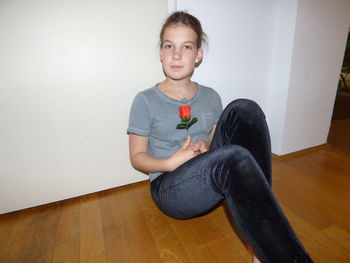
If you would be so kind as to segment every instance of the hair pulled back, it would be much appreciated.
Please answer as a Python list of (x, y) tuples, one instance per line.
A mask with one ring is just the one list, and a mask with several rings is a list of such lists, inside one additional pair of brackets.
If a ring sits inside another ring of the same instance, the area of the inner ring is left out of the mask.
[(162, 46), (163, 39), (164, 35), (164, 33), (167, 27), (174, 26), (181, 24), (187, 26), (193, 30), (196, 34), (197, 35), (197, 39), (196, 44), (197, 48), (201, 48), (202, 44), (206, 44), (206, 39), (207, 37), (203, 30), (200, 22), (197, 18), (186, 12), (182, 11), (177, 11), (173, 13), (166, 19), (166, 20), (162, 27), (160, 34), (160, 46)]

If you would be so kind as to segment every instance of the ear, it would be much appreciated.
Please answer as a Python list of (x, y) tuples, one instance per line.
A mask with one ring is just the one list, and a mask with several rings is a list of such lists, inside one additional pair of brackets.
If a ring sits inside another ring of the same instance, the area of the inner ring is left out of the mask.
[(197, 64), (201, 63), (203, 56), (203, 49), (201, 48), (199, 48), (197, 52), (196, 61), (195, 59), (196, 64)]

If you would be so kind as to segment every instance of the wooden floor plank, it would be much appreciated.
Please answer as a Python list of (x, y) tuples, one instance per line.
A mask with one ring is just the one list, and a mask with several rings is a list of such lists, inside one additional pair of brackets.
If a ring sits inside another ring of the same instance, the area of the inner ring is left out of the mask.
[(110, 191), (104, 191), (99, 193), (99, 197), (101, 217), (104, 238), (106, 250), (106, 258), (108, 263), (119, 263), (117, 262), (131, 263), (133, 262), (131, 254), (131, 247), (129, 242), (126, 223), (122, 217), (120, 213), (121, 209), (117, 199), (117, 191), (114, 190)]
[[(326, 182), (318, 176), (307, 176), (311, 174), (306, 171), (301, 173), (297, 164), (293, 163), (293, 165), (286, 167), (287, 162), (284, 166), (284, 170), (290, 170), (290, 176), (286, 176), (284, 180), (278, 182), (278, 189), (284, 189), (295, 185), (295, 193), (293, 197), (295, 202), (300, 201), (307, 205), (303, 207), (310, 210), (304, 213), (313, 213), (314, 217), (319, 217), (318, 222), (323, 221), (324, 225), (320, 225), (320, 229), (328, 226), (334, 223), (343, 226), (346, 230), (350, 230), (350, 220), (343, 221), (343, 217), (350, 218), (350, 194), (346, 191), (341, 191), (340, 187), (335, 187), (335, 184), (329, 184), (327, 179)], [(328, 177), (333, 177), (333, 181), (335, 181), (338, 174), (328, 174)], [(313, 155), (319, 154), (322, 155), (322, 150), (318, 153), (313, 153)], [(348, 175), (348, 181), (350, 177), (350, 172)], [(342, 203), (338, 201), (342, 199)], [(350, 189), (350, 186), (346, 189)]]
[(17, 222), (20, 222), (20, 218), (23, 213), (24, 212), (15, 212), (17, 213), (2, 215), (4, 216), (0, 216), (0, 259), (5, 257), (6, 253), (7, 254), (6, 250), (10, 252), (11, 248), (9, 248), (10, 243), (9, 241), (15, 228)]
[(160, 258), (160, 254), (156, 246), (155, 240), (149, 230), (145, 217), (140, 210), (138, 206), (132, 189), (132, 185), (122, 187), (119, 192), (118, 190), (117, 198), (120, 205), (120, 213), (123, 219), (126, 224), (127, 232), (128, 237), (131, 248), (131, 253), (133, 262), (137, 263), (148, 262), (154, 262), (156, 263), (161, 262)]
[(80, 203), (79, 199), (73, 199), (60, 202), (60, 213), (57, 228), (56, 238), (55, 245), (55, 249), (53, 255), (52, 263), (80, 262), (80, 213), (79, 206), (80, 208)]
[[(317, 193), (322, 196), (316, 196), (316, 198), (314, 194), (315, 199), (304, 199), (305, 194), (309, 193), (313, 194), (312, 188), (313, 186), (305, 182), (307, 176), (305, 174), (301, 174), (302, 180), (293, 178), (299, 174), (300, 172), (282, 162), (275, 162), (274, 168), (274, 172), (284, 174), (284, 178), (276, 182), (273, 186), (273, 190), (279, 202), (287, 206), (291, 210), (296, 213), (301, 217), (312, 222), (317, 228), (322, 229), (328, 226), (332, 223), (331, 218), (328, 217), (328, 212), (323, 210), (318, 209), (317, 202), (323, 198), (321, 193)], [(306, 193), (300, 190), (300, 187), (303, 185), (306, 192)]]
[(48, 263), (52, 262), (53, 254), (55, 249), (55, 245), (57, 228), (58, 221), (60, 212), (58, 203), (55, 203), (44, 208), (40, 210), (40, 215), (34, 219), (32, 226), (33, 230), (31, 238), (30, 245), (25, 249), (21, 251), (21, 261), (31, 263)]
[(192, 262), (181, 242), (179, 242), (178, 237), (169, 223), (167, 217), (158, 210), (151, 200), (149, 189), (145, 187), (134, 186), (133, 189), (134, 196), (135, 194), (135, 199), (150, 232), (157, 248), (159, 250), (161, 261), (165, 263), (176, 262)]
[(325, 235), (333, 240), (335, 240), (339, 245), (343, 247), (348, 251), (350, 251), (350, 233), (347, 231), (336, 225), (333, 225), (321, 231), (325, 234)]
[[(349, 157), (341, 156), (332, 152), (329, 152), (329, 150), (322, 150), (308, 155), (302, 156), (288, 160), (284, 163), (295, 168), (305, 173), (313, 176), (322, 180), (326, 183), (331, 185), (335, 188), (342, 190), (350, 189), (350, 184), (348, 179), (350, 175), (350, 168)], [(341, 191), (340, 193), (348, 194), (347, 191)]]
[(225, 208), (223, 204), (216, 209), (214, 211), (207, 215), (214, 223), (218, 229), (220, 229), (221, 233), (223, 233), (230, 242), (234, 248), (233, 248), (231, 253), (242, 262), (250, 262), (251, 258), (251, 256), (248, 252), (247, 248), (246, 247), (242, 242), (238, 235), (236, 233), (234, 227), (231, 222), (228, 213)]
[(105, 243), (104, 241), (102, 225), (99, 205), (99, 201), (97, 195), (88, 195), (80, 198), (80, 262), (93, 263), (106, 263)]
[(189, 220), (185, 220), (179, 221), (169, 220), (170, 224), (177, 236), (179, 240), (183, 245), (186, 250), (186, 252), (190, 258), (192, 262), (205, 262), (206, 260), (209, 262), (220, 262), (215, 253), (208, 248), (208, 246), (201, 236), (200, 233), (193, 228), (193, 223)]
[(320, 263), (343, 262), (343, 263), (350, 262), (350, 252), (341, 246), (335, 241), (329, 238), (316, 228), (312, 226), (309, 222), (288, 209), (289, 208), (284, 207), (284, 211), (286, 212), (286, 215), (298, 236), (309, 253), (315, 262)]
[(335, 148), (346, 153), (350, 154), (350, 142), (349, 138), (350, 130), (350, 119), (348, 118), (346, 119), (336, 120), (332, 122), (330, 129), (328, 138), (328, 142)]
[[(25, 255), (32, 243), (34, 231), (33, 225), (35, 224), (35, 220), (41, 215), (40, 210), (36, 209), (32, 209), (27, 211), (23, 211), (16, 212), (12, 215), (6, 215), (14, 221), (13, 229), (9, 236), (1, 236), (0, 239), (5, 239), (4, 246), (0, 255), (0, 262), (21, 262), (24, 260), (23, 255)], [(29, 262), (33, 260), (32, 258), (28, 258)], [(40, 247), (36, 249), (41, 249)], [(1, 232), (4, 233), (4, 231)]]

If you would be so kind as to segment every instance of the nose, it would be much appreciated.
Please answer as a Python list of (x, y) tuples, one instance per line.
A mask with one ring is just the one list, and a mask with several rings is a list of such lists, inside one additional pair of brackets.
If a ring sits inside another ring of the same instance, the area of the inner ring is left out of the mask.
[(175, 60), (179, 60), (183, 57), (182, 56), (180, 49), (174, 49), (173, 55), (173, 59)]

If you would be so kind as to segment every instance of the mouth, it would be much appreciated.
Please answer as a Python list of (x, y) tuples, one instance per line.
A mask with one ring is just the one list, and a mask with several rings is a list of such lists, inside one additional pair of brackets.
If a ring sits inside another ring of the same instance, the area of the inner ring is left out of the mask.
[(171, 68), (176, 70), (177, 69), (182, 69), (183, 67), (184, 66), (174, 65), (172, 66), (171, 67)]

